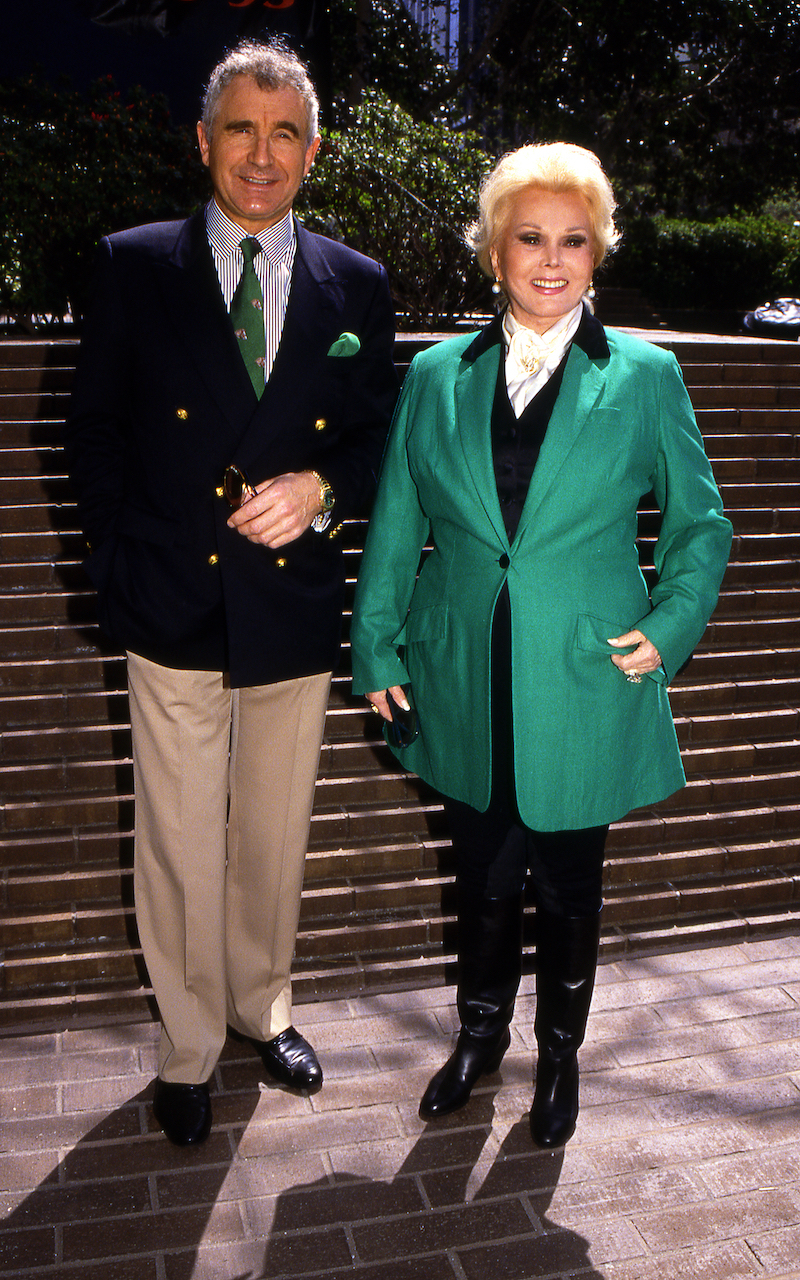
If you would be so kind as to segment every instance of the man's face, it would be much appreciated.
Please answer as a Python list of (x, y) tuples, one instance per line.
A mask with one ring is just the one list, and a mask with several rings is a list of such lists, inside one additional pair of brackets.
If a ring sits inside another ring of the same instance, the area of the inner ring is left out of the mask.
[(279, 221), (290, 209), (301, 184), (312, 165), (320, 140), (318, 135), (306, 146), (307, 113), (304, 101), (295, 89), (263, 90), (249, 77), (239, 74), (227, 85), (220, 96), (210, 139), (200, 122), (197, 127), (202, 162), (209, 168), (217, 204), (231, 220), (251, 235)]

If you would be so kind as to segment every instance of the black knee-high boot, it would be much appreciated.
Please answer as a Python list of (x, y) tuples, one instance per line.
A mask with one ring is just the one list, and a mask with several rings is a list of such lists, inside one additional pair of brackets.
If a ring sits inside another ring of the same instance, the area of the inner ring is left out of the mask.
[(442, 1117), (465, 1105), (476, 1082), (483, 1075), (497, 1070), (510, 1042), (509, 1028), (521, 974), (523, 897), (521, 893), (503, 898), (493, 898), (459, 886), (457, 911), (458, 943), (457, 1005), (461, 1028), (455, 1050), (448, 1061), (431, 1080), (420, 1104), (420, 1114), (426, 1118)]
[(574, 1133), (578, 1112), (578, 1050), (583, 1041), (593, 991), (599, 945), (600, 913), (589, 917), (566, 917), (536, 910), (537, 974), (536, 984), (537, 1002), (534, 1029), (539, 1051), (533, 1104), (530, 1116), (531, 1131), (535, 1143), (544, 1149), (562, 1146)]

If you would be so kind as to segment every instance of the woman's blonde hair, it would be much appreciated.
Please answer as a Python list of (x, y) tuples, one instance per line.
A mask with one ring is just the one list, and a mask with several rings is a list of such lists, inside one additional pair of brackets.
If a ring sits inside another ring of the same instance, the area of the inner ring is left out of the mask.
[(483, 181), (479, 195), (479, 217), (466, 231), (467, 244), (475, 251), (481, 269), (489, 276), (493, 275), (489, 252), (504, 231), (514, 197), (524, 190), (533, 188), (552, 193), (574, 193), (583, 199), (589, 212), (592, 231), (595, 266), (599, 265), (608, 251), (615, 246), (620, 237), (613, 220), (616, 203), (611, 185), (596, 155), (587, 149), (571, 144), (558, 142), (547, 144), (529, 144), (505, 155)]

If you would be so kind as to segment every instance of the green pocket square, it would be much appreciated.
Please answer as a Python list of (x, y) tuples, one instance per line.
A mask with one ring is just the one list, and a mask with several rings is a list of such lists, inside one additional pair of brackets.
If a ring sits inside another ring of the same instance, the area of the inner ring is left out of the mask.
[(356, 335), (344, 331), (332, 345), (327, 354), (333, 357), (345, 357), (355, 355), (360, 349), (361, 344), (359, 339)]

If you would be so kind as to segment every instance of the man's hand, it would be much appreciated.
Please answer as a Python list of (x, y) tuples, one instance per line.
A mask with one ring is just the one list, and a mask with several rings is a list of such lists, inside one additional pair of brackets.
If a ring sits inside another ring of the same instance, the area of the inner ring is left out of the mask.
[(228, 525), (253, 542), (277, 549), (299, 538), (322, 511), (319, 484), (312, 473), (304, 471), (282, 475), (262, 482), (257, 488), (254, 495), (233, 512), (228, 521)]

